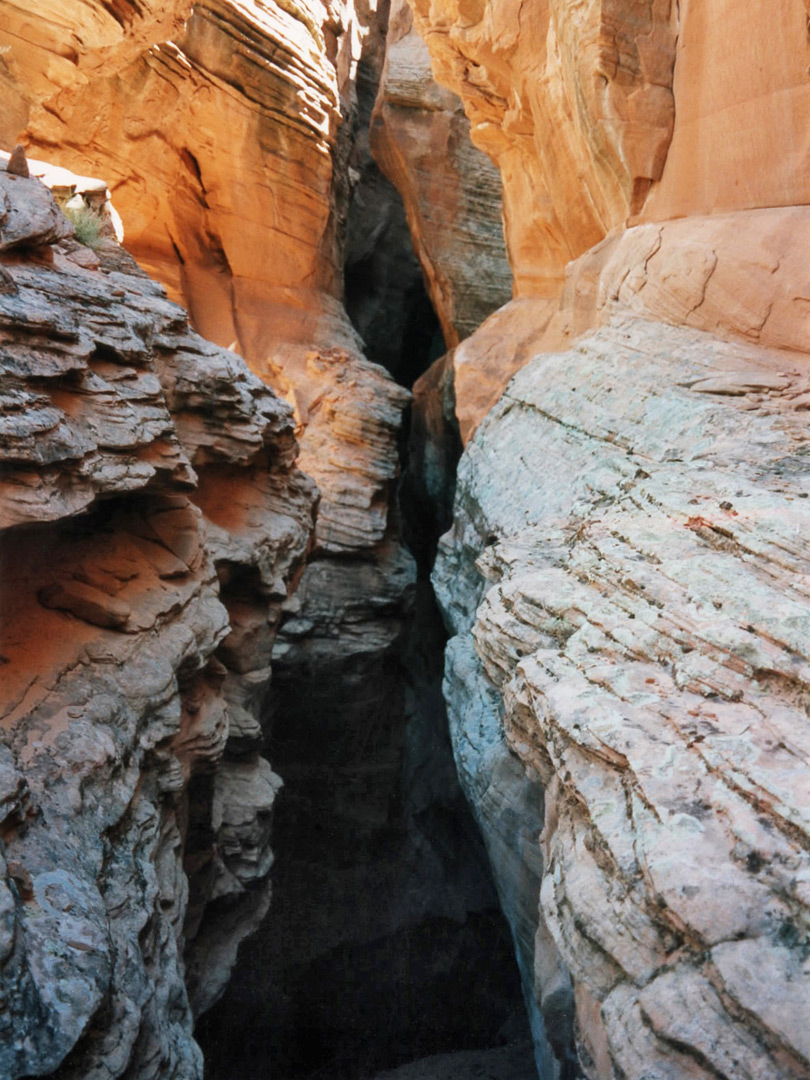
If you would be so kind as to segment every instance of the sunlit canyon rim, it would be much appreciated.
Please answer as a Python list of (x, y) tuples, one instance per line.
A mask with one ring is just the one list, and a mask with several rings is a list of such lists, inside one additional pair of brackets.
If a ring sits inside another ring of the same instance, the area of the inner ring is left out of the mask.
[(0, 1076), (5, 1080), (377, 1080), (807, 1080), (810, 1050), (810, 0), (0, 0)]

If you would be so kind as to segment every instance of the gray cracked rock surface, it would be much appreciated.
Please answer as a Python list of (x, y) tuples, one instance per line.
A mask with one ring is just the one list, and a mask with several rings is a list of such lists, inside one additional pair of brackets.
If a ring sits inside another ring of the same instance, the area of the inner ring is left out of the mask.
[[(221, 992), (239, 941), (259, 920), (269, 901), (269, 826), (279, 781), (259, 752), (258, 704), (270, 676), (269, 657), (280, 608), (303, 565), (314, 521), (315, 485), (297, 469), (292, 412), (231, 353), (205, 342), (189, 329), (185, 314), (116, 247), (101, 253), (101, 269), (88, 269), (75, 241), (66, 238), (41, 257), (29, 248), (6, 252), (0, 307), (0, 354), (4, 375), (0, 404), (1, 639), (0, 738), (0, 989), (3, 999), (0, 1074), (10, 1078), (59, 1072), (59, 1077), (202, 1077), (202, 1056), (192, 1036), (193, 1012)], [(33, 179), (37, 198), (16, 203), (15, 229), (43, 244), (61, 233), (42, 229), (39, 218), (58, 214), (48, 191)], [(227, 908), (231, 919), (211, 919), (211, 903)]]
[[(620, 316), (567, 353), (538, 356), (517, 374), (464, 453), (459, 470), (454, 527), (442, 540), (433, 582), (452, 630), (445, 679), (457, 763), (488, 841), (501, 892), (540, 906), (537, 945), (527, 944), (516, 913), (511, 916), (523, 970), (534, 968), (530, 988), (551, 1033), (549, 989), (555, 985), (576, 1014), (580, 1061), (588, 1076), (798, 1078), (810, 1067), (801, 1011), (810, 999), (810, 895), (807, 695), (810, 619), (807, 591), (808, 439), (802, 408), (808, 375), (788, 354), (719, 340), (707, 334)], [(497, 849), (505, 812), (517, 812), (519, 783), (500, 800), (495, 766), (505, 749), (544, 793), (545, 811), (535, 850), (542, 858), (542, 886), (514, 877), (524, 862)]]

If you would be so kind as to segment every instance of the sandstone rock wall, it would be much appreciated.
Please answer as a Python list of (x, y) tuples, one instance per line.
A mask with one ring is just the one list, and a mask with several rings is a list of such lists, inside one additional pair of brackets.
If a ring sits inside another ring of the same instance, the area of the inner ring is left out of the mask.
[[(435, 577), (442, 604), (457, 633), (449, 651), (446, 681), (463, 777), (491, 838), (503, 832), (503, 802), (514, 815), (524, 780), (501, 796), (493, 763), (508, 745), (543, 790), (541, 918), (534, 958), (540, 1007), (558, 981), (559, 956), (573, 979), (581, 1065), (588, 1076), (802, 1077), (810, 1064), (801, 1015), (810, 996), (808, 966), (806, 687), (807, 614), (802, 585), (808, 475), (802, 400), (808, 375), (800, 358), (721, 342), (700, 332), (622, 317), (565, 354), (540, 356), (521, 370), (469, 446), (461, 464), (454, 527), (445, 539)], [(518, 811), (506, 856), (495, 855), (502, 876), (519, 893), (523, 883), (510, 864), (529, 815)]]
[(572, 5), (563, 0), (501, 1), (489, 5), (465, 3), (461, 0), (415, 0), (416, 23), (432, 54), (436, 78), (459, 94), (471, 119), (473, 141), (499, 164), (503, 181), (507, 246), (518, 296), (554, 294), (560, 286), (566, 263), (597, 242), (610, 229), (641, 210), (651, 185), (660, 179), (674, 124), (673, 70), (678, 29), (676, 5), (667, 0), (641, 4), (631, 0), (592, 0)]
[(810, 327), (810, 279), (804, 257), (810, 224), (807, 206), (797, 205), (690, 217), (632, 227), (612, 235), (568, 265), (563, 290), (554, 298), (529, 298), (512, 302), (490, 317), (477, 334), (464, 342), (453, 354), (456, 409), (463, 439), (468, 440), (513, 376), (534, 353), (566, 350), (584, 333), (612, 319), (617, 307), (649, 319), (705, 330), (726, 339), (807, 353)]
[[(15, 43), (7, 54), (10, 76), (28, 104), (27, 145), (58, 152), (60, 161), (106, 177), (126, 231), (126, 247), (188, 307), (195, 329), (222, 345), (234, 345), (253, 369), (294, 405), (305, 469), (316, 479), (322, 491), (318, 546), (323, 556), (371, 552), (386, 532), (390, 489), (397, 470), (396, 433), (408, 396), (363, 357), (362, 346), (341, 305), (343, 259), (350, 183), (344, 135), (357, 103), (357, 65), (382, 32), (375, 4), (299, 6), (209, 0), (178, 12), (171, 40), (156, 36), (164, 24), (122, 17), (101, 65), (97, 39), (89, 36), (73, 58), (73, 81), (49, 97), (40, 72), (51, 63), (49, 23), (28, 17), (18, 29), (29, 43), (17, 59)], [(106, 26), (106, 10), (96, 13), (96, 21)]]
[(458, 97), (434, 83), (427, 48), (414, 28), (411, 10), (403, 0), (394, 3), (389, 19), (383, 72), (371, 129), (371, 148), (381, 167), (400, 193), (407, 211), (410, 230), (441, 325), (447, 348), (453, 348), (511, 296), (512, 274), (504, 250), (500, 175), (484, 154), (470, 143), (469, 124)]
[(3, 174), (1, 186), (3, 404), (2, 569), (2, 899), (3, 1075), (118, 1076), (201, 1077), (203, 1064), (194, 1040), (182, 953), (188, 953), (192, 1003), (199, 1007), (220, 991), (239, 941), (268, 905), (269, 824), (280, 781), (258, 751), (261, 739), (256, 706), (269, 679), (270, 650), (281, 607), (303, 568), (313, 523), (316, 488), (297, 468), (292, 412), (233, 355), (194, 335), (183, 312), (110, 241), (97, 258), (65, 234), (72, 232), (40, 181)]
[[(119, 1065), (143, 1075), (190, 1077), (200, 1072), (199, 1054), (190, 1036), (191, 1018), (216, 1001), (233, 964), (239, 942), (258, 925), (269, 904), (269, 827), (279, 780), (256, 752), (274, 722), (266, 691), (276, 629), (285, 622), (274, 661), (309, 682), (320, 667), (337, 694), (359, 663), (382, 663), (403, 631), (415, 570), (399, 539), (389, 506), (398, 469), (398, 432), (409, 395), (367, 359), (340, 303), (350, 186), (348, 130), (356, 103), (354, 81), (366, 38), (380, 33), (376, 8), (211, 2), (160, 21), (120, 10), (112, 28), (104, 5), (86, 15), (95, 32), (80, 27), (58, 88), (52, 84), (54, 37), (50, 22), (29, 16), (8, 24), (7, 74), (24, 111), (23, 139), (41, 155), (108, 178), (130, 250), (189, 307), (194, 327), (222, 345), (234, 344), (263, 378), (290, 399), (291, 410), (243, 370), (237, 357), (192, 335), (180, 315), (172, 316), (186, 335), (166, 379), (179, 436), (168, 413), (117, 417), (116, 438), (130, 451), (123, 466), (95, 449), (96, 421), (82, 426), (87, 462), (63, 482), (64, 461), (54, 461), (31, 518), (86, 512), (95, 496), (109, 496), (105, 472), (123, 473), (127, 493), (158, 479), (193, 493), (207, 532), (202, 565), (218, 620), (192, 658), (177, 658), (158, 640), (153, 647), (166, 655), (169, 713), (189, 687), (187, 711), (204, 730), (204, 754), (180, 722), (171, 730), (184, 750), (184, 771), (174, 770), (180, 821), (161, 846), (139, 852), (138, 871), (152, 877), (173, 873), (177, 946), (170, 946), (162, 914), (141, 966), (169, 965), (153, 979), (166, 999), (149, 1005), (150, 979), (123, 972), (121, 996), (143, 987), (124, 1024), (120, 1007), (109, 1023), (126, 1032)], [(91, 1002), (40, 1068), (55, 1069), (102, 1001)], [(255, 437), (239, 413), (272, 400), (276, 425)], [(201, 619), (170, 599), (171, 623), (183, 645)], [(70, 585), (66, 602), (59, 584), (52, 603), (87, 609), (86, 589)], [(296, 431), (301, 464), (320, 486), (317, 530), (312, 532), (315, 485), (293, 467)], [(110, 1049), (75, 1049), (77, 1077)], [(41, 839), (31, 838), (31, 858), (47, 858)], [(99, 275), (85, 250), (80, 257), (93, 284)], [(107, 253), (102, 266), (119, 257), (125, 274), (134, 272), (125, 256)], [(137, 654), (129, 662), (133, 684), (142, 678)], [(146, 921), (151, 892), (132, 916)], [(139, 274), (150, 298), (157, 288)], [(160, 295), (161, 310), (179, 311)], [(141, 1023), (142, 1043), (130, 1045)], [(154, 336), (144, 313), (144, 335)]]
[(480, 5), (420, 0), (414, 3), (416, 23), (432, 54), (436, 79), (460, 94), (472, 122), (472, 139), (498, 163), (503, 179), (507, 240), (518, 296), (556, 294), (567, 264), (614, 229), (631, 221), (664, 220), (680, 216), (805, 203), (809, 48), (805, 4), (788, 0), (742, 7), (731, 2), (705, 6), (694, 0), (638, 4), (635, 0), (595, 0), (573, 5), (556, 0)]
[[(283, 338), (329, 345), (346, 344), (339, 303), (338, 242), (332, 154), (341, 118), (341, 94), (349, 95), (362, 39), (374, 14), (345, 5), (306, 7), (223, 0), (176, 4), (149, 19), (145, 9), (111, 15), (104, 4), (61, 4), (54, 20), (23, 13), (9, 0), (3, 4), (1, 41), (9, 85), (25, 106), (7, 143), (13, 144), (20, 132), (33, 155), (106, 178), (127, 229), (127, 248), (187, 306), (198, 331), (221, 345), (235, 344), (248, 359), (265, 358), (270, 342)], [(65, 24), (76, 25), (70, 50), (54, 39)]]
[(802, 1018), (808, 1002), (807, 790), (806, 617), (802, 596), (807, 469), (804, 421), (810, 308), (805, 254), (808, 91), (807, 5), (547, 3), (472, 5), (415, 0), (414, 10), (438, 79), (462, 95), (475, 140), (500, 166), (516, 297), (453, 352), (453, 397), (464, 442), (453, 526), (441, 544), (434, 580), (451, 633), (445, 683), (459, 773), (484, 832), (528, 989), (544, 1024), (535, 1046), (541, 1076), (638, 1077), (799, 1077), (810, 1068)]

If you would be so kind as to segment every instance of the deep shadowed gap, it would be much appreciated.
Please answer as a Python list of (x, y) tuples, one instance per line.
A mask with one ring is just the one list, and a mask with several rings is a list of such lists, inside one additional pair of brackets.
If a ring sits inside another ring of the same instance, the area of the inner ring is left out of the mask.
[[(445, 365), (421, 381), (418, 392), (439, 415), (439, 435), (421, 408), (403, 437), (403, 467), (413, 460), (388, 528), (404, 537), (419, 565), (411, 620), (393, 646), (292, 664), (274, 660), (271, 697), (266, 714), (267, 756), (286, 783), (275, 809), (273, 897), (268, 916), (257, 934), (243, 946), (224, 998), (199, 1021), (196, 1034), (205, 1054), (207, 1080), (360, 1080), (432, 1054), (515, 1046), (509, 1080), (530, 1080), (535, 1070), (511, 935), (499, 908), (483, 845), (457, 781), (441, 688), (445, 633), (428, 578), (438, 535), (447, 527), (460, 445)], [(368, 157), (355, 165), (361, 175), (349, 205), (345, 257), (345, 306), (370, 359), (385, 366), (399, 383), (410, 387), (446, 349), (413, 249), (400, 196)]]

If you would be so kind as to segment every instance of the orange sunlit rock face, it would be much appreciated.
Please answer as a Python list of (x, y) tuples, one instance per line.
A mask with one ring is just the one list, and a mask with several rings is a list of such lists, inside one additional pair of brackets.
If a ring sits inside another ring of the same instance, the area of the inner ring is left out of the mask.
[(810, 352), (810, 275), (805, 253), (810, 242), (810, 211), (805, 205), (705, 216), (699, 215), (663, 222), (635, 226), (613, 235), (568, 265), (564, 287), (557, 298), (516, 300), (491, 316), (454, 354), (456, 409), (465, 443), (500, 396), (513, 374), (534, 354), (565, 350), (581, 336), (627, 312), (678, 326), (689, 326), (725, 337), (804, 354)]
[(673, 137), (663, 174), (642, 211), (642, 218), (655, 220), (721, 211), (807, 204), (809, 195), (810, 133), (806, 122), (810, 108), (810, 37), (807, 26), (808, 13), (800, 1), (774, 3), (758, 0), (742, 5), (726, 0), (708, 6), (696, 0), (682, 0), (673, 87), (676, 105)]
[(533, 0), (529, 4), (505, 0), (489, 5), (443, 0), (433, 4), (415, 0), (416, 22), (433, 56), (435, 77), (460, 94), (471, 120), (473, 141), (492, 156), (502, 173), (507, 244), (518, 296), (554, 294), (561, 284), (565, 265), (642, 207), (651, 185), (661, 177), (672, 133), (675, 110), (672, 81), (677, 31), (674, 7), (669, 0), (639, 3), (634, 0), (591, 0), (574, 6), (561, 0)]
[(519, 295), (555, 293), (566, 265), (612, 230), (636, 222), (697, 214), (807, 203), (809, 140), (806, 118), (810, 104), (810, 42), (802, 3), (738, 5), (729, 0), (710, 7), (696, 2), (639, 4), (633, 0), (600, 0), (574, 5), (548, 0), (519, 4), (467, 5), (453, 1), (432, 4), (417, 0), (416, 21), (431, 52), (437, 78), (460, 94), (472, 123), (473, 140), (493, 157), (502, 171), (507, 240)]
[[(341, 318), (334, 302), (340, 291), (332, 216), (332, 147), (340, 120), (338, 71), (325, 53), (324, 28), (331, 18), (324, 8), (310, 14), (279, 6), (206, 0), (193, 6), (177, 3), (172, 17), (121, 16), (120, 25), (101, 4), (81, 8), (90, 26), (77, 26), (71, 56), (54, 55), (56, 28), (73, 16), (65, 3), (53, 21), (22, 16), (5, 2), (0, 44), (9, 43), (7, 68), (21, 105), (11, 143), (21, 131), (32, 155), (107, 178), (114, 202), (125, 223), (127, 248), (187, 306), (199, 331), (222, 345), (235, 344), (245, 355), (256, 358), (274, 337), (309, 341), (318, 333), (327, 338)], [(345, 51), (355, 30), (333, 17)]]

